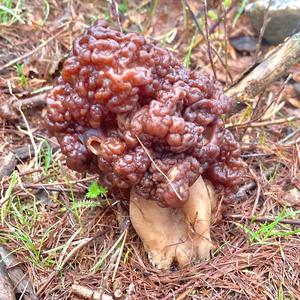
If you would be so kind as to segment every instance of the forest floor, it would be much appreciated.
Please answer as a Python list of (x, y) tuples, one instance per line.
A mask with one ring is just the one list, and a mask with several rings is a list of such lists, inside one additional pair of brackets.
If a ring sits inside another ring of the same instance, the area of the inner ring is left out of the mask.
[[(300, 299), (300, 229), (299, 225), (300, 203), (300, 97), (295, 88), (300, 82), (300, 65), (295, 65), (289, 71), (293, 79), (282, 78), (270, 86), (243, 110), (227, 119), (226, 123), (241, 144), (243, 159), (248, 167), (244, 181), (232, 203), (224, 204), (213, 217), (212, 234), (213, 244), (212, 259), (197, 263), (181, 270), (159, 271), (153, 269), (147, 258), (140, 240), (132, 227), (123, 226), (127, 219), (128, 204), (114, 199), (97, 196), (101, 191), (95, 182), (96, 176), (79, 174), (68, 169), (55, 139), (49, 136), (43, 123), (45, 112), (45, 94), (52, 86), (71, 47), (73, 38), (99, 18), (105, 18), (114, 27), (115, 20), (106, 1), (49, 0), (17, 1), (2, 0), (0, 5), (0, 151), (2, 158), (1, 172), (0, 229), (0, 255), (3, 247), (15, 256), (14, 267), (22, 271), (27, 282), (18, 293), (19, 299), (34, 299), (34, 293), (41, 299), (98, 299), (96, 292), (103, 293), (103, 299), (172, 299)], [(207, 43), (199, 31), (184, 1), (148, 0), (122, 1), (119, 6), (120, 22), (124, 32), (140, 32), (148, 39), (173, 51), (188, 67), (212, 72)], [(219, 55), (212, 54), (212, 63), (218, 78), (227, 89), (249, 67), (275, 47), (264, 44), (259, 46), (243, 45), (243, 50), (234, 45), (235, 38), (250, 36), (258, 43), (259, 38), (253, 33), (249, 19), (241, 13), (240, 6), (248, 1), (233, 1), (230, 7), (209, 8), (207, 23), (211, 45)], [(189, 1), (189, 5), (204, 30), (205, 26), (201, 1)], [(81, 298), (77, 295), (88, 291), (94, 294), (94, 298)], [(230, 1), (216, 1), (227, 5)], [(219, 194), (220, 202), (225, 201)]]

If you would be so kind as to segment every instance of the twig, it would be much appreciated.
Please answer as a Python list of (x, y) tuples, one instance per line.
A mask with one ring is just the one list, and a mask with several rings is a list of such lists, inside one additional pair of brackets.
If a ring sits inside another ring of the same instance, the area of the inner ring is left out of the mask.
[(114, 270), (112, 278), (112, 282), (116, 281), (115, 280), (115, 277), (117, 273), (118, 266), (119, 266), (123, 251), (125, 243), (127, 238), (128, 230), (130, 223), (129, 218), (126, 218), (121, 225), (121, 227), (123, 227), (122, 231), (124, 232), (124, 237), (120, 248), (119, 249), (119, 254), (116, 261)]
[(204, 13), (205, 27), (206, 39), (208, 52), (208, 56), (210, 61), (211, 66), (214, 76), (215, 79), (217, 79), (217, 76), (215, 68), (212, 57), (211, 52), (211, 48), (210, 37), (208, 29), (208, 23), (207, 19), (208, 13), (207, 4), (207, 0), (204, 0), (204, 4), (205, 14)]
[(259, 127), (271, 125), (276, 125), (285, 123), (295, 121), (300, 119), (300, 116), (290, 116), (292, 117), (283, 118), (274, 120), (258, 122), (254, 122), (252, 123), (250, 122), (249, 126), (254, 127)]
[(259, 181), (256, 176), (254, 172), (250, 167), (249, 170), (256, 183), (257, 188), (257, 192), (256, 196), (251, 212), (250, 216), (253, 217), (257, 207), (261, 192), (261, 187), (259, 183)]
[(216, 28), (226, 16), (228, 13), (229, 12), (233, 9), (234, 6), (233, 5), (227, 9), (224, 10), (218, 18), (217, 20), (214, 24), (213, 23), (209, 29), (209, 34), (212, 34), (215, 30)]
[[(254, 189), (257, 185), (257, 181), (252, 179), (249, 183), (241, 187), (236, 194), (235, 193), (236, 198), (243, 198), (248, 194), (246, 193)], [(272, 168), (262, 174), (265, 177), (267, 177), (274, 172), (275, 168)]]
[(256, 44), (256, 49), (254, 57), (254, 63), (258, 62), (257, 61), (259, 51), (260, 51), (262, 40), (266, 27), (270, 20), (270, 18), (268, 18), (269, 13), (269, 9), (272, 2), (272, 0), (269, 0), (269, 2), (264, 14), (263, 23), (261, 28), (257, 45)]
[(285, 146), (290, 146), (300, 143), (300, 138), (299, 138), (295, 140), (285, 144)]
[(250, 121), (246, 123), (233, 125), (230, 124), (226, 125), (226, 128), (237, 127), (262, 127), (272, 125), (276, 125), (290, 122), (295, 121), (300, 119), (300, 116), (292, 116), (290, 117), (282, 118), (274, 120), (258, 122), (254, 122)]
[(300, 128), (297, 129), (291, 133), (281, 140), (277, 142), (277, 144), (282, 145), (284, 145), (286, 142), (299, 133), (300, 133)]
[(115, 0), (109, 0), (110, 5), (110, 9), (113, 16), (117, 25), (119, 31), (122, 33), (122, 28), (121, 26), (119, 13), (118, 9), (118, 5)]
[(184, 0), (184, 2), (189, 11), (189, 13), (190, 13), (193, 20), (194, 21), (199, 32), (203, 37), (205, 40), (205, 35), (202, 30), (200, 25), (196, 17), (189, 4), (187, 0)]
[(13, 108), (18, 109), (21, 105), (21, 107), (26, 109), (28, 108), (32, 108), (38, 106), (44, 105), (46, 102), (46, 97), (48, 92), (45, 92), (43, 93), (29, 97), (23, 99), (19, 99), (13, 103)]
[(245, 154), (241, 154), (241, 158), (245, 158), (260, 157), (271, 156), (275, 154), (274, 152), (269, 152), (271, 153), (253, 153)]
[[(228, 41), (227, 24), (227, 10), (224, 5), (224, 3), (222, 3), (223, 12), (224, 16), (223, 16), (224, 34), (224, 39), (225, 57), (226, 74), (225, 83), (227, 87), (228, 81), (228, 47)], [(232, 81), (231, 82), (232, 84)]]
[[(23, 190), (23, 188), (28, 189), (36, 189), (41, 190), (39, 189), (44, 189), (48, 191), (56, 191), (61, 192), (65, 191), (66, 192), (70, 192), (71, 190), (70, 188), (66, 188), (59, 186), (59, 182), (57, 185), (58, 186), (49, 186), (42, 184), (28, 184), (24, 183), (22, 188), (17, 186), (13, 189), (16, 191), (21, 190)], [(86, 190), (73, 187), (72, 189), (75, 192), (80, 193), (82, 193)], [(5, 184), (4, 187), (5, 189), (9, 186)]]
[(168, 177), (158, 166), (152, 158), (149, 152), (146, 147), (145, 147), (137, 135), (136, 137), (144, 150), (148, 156), (151, 161), (157, 169), (165, 178), (170, 185), (173, 190), (178, 198), (182, 201), (184, 200), (182, 198), (176, 190), (172, 183)]
[(227, 214), (223, 217), (225, 217), (229, 219), (244, 220), (255, 222), (266, 222), (271, 223), (275, 221), (282, 224), (287, 224), (291, 225), (300, 226), (300, 220), (288, 219), (283, 219), (279, 220), (276, 218), (267, 216), (255, 217), (257, 216), (250, 217), (252, 216), (248, 216), (236, 214)]

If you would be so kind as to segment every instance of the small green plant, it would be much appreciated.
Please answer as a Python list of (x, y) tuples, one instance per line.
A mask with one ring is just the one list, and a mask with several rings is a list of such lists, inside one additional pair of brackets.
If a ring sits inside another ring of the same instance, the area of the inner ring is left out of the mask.
[(258, 140), (258, 144), (263, 146), (264, 145), (266, 144), (267, 140), (267, 133), (264, 131), (260, 131), (262, 132), (259, 132)]
[(246, 120), (250, 120), (251, 116), (253, 112), (253, 108), (250, 104), (246, 104), (247, 106), (243, 111), (240, 116), (238, 122), (238, 124), (240, 124), (246, 121)]
[(151, 6), (151, 10), (150, 15), (151, 13), (151, 18), (153, 18), (156, 13), (157, 8), (158, 4), (158, 0), (153, 0)]
[(46, 0), (44, 0), (44, 9), (45, 13), (44, 22), (46, 22), (49, 16), (50, 12), (50, 6), (48, 1)]
[(98, 197), (98, 196), (102, 197), (106, 197), (108, 191), (106, 187), (100, 185), (95, 181), (94, 181), (89, 185), (88, 190), (87, 194), (86, 192), (86, 197), (90, 199), (93, 199)]
[[(110, 14), (109, 9), (106, 9), (103, 13), (103, 17), (107, 22), (110, 18)], [(97, 19), (96, 17), (95, 20)]]
[(167, 37), (164, 33), (162, 40), (162, 46), (165, 47), (167, 46)]
[(218, 17), (217, 13), (213, 10), (209, 10), (207, 14), (208, 18), (209, 18), (213, 21), (215, 21), (219, 18)]
[(22, 87), (25, 87), (27, 84), (27, 78), (24, 72), (24, 65), (22, 64), (17, 64), (16, 66), (17, 74), (18, 72), (19, 81)]
[(84, 208), (89, 208), (102, 207), (103, 205), (103, 201), (94, 200), (96, 201), (90, 200), (84, 200), (76, 202), (73, 203), (73, 207), (77, 209)]
[(183, 65), (184, 63), (184, 67), (188, 68), (190, 66), (191, 60), (192, 49), (193, 49), (195, 42), (195, 34), (192, 38), (191, 42), (189, 46), (186, 54), (184, 60)]
[(233, 23), (233, 28), (234, 28), (237, 22), (241, 16), (245, 8), (248, 3), (248, 0), (241, 0), (240, 2), (242, 3), (240, 4), (237, 12), (234, 18)]
[(47, 175), (49, 167), (50, 167), (51, 163), (53, 160), (52, 155), (53, 157), (52, 149), (49, 143), (46, 139), (42, 139), (38, 149), (38, 165), (40, 166), (44, 165), (43, 172)]
[[(284, 219), (289, 218), (298, 214), (300, 214), (300, 210), (296, 211), (289, 212), (283, 209), (274, 220), (273, 222), (269, 223), (265, 223), (259, 224), (258, 230), (253, 230), (251, 227), (247, 226), (240, 225), (248, 235), (249, 236), (249, 240), (251, 244), (256, 244), (260, 245), (265, 244), (274, 244), (269, 240), (272, 238), (277, 238), (291, 236), (300, 234), (300, 228), (296, 229), (291, 229), (289, 225), (280, 224), (280, 221)], [(253, 221), (255, 221), (255, 217), (253, 217)]]
[(227, 9), (231, 6), (232, 2), (231, 0), (223, 0), (223, 5), (225, 9)]
[(21, 0), (18, 1), (16, 5), (14, 5), (14, 1), (12, 0), (0, 0), (0, 24), (7, 25), (11, 25), (18, 21), (23, 24), (25, 24), (25, 23), (21, 17), (20, 14), (20, 6), (22, 2)]
[(125, 14), (127, 13), (128, 9), (128, 1), (126, 0), (124, 0), (120, 2), (118, 6), (118, 9), (120, 13)]
[(15, 187), (18, 181), (19, 177), (18, 172), (16, 171), (14, 171), (11, 176), (11, 177), (8, 188), (7, 189), (3, 197), (2, 196), (0, 201), (1, 205), (1, 222), (3, 226), (6, 217), (11, 207), (13, 197), (12, 195)]

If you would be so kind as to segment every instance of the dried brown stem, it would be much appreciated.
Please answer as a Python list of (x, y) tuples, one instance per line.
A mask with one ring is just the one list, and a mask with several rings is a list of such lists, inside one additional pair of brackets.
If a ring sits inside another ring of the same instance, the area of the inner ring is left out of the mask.
[(292, 116), (290, 117), (282, 118), (274, 120), (257, 122), (250, 121), (242, 124), (231, 125), (226, 128), (235, 127), (256, 127), (262, 127), (272, 125), (276, 125), (290, 122), (295, 121), (300, 119), (300, 117), (298, 116)]
[(118, 5), (115, 0), (109, 0), (110, 5), (110, 9), (113, 16), (117, 25), (119, 31), (122, 32), (122, 27), (120, 22), (120, 18), (118, 9)]
[(258, 42), (256, 46), (256, 49), (254, 57), (254, 62), (257, 62), (258, 55), (260, 50), (263, 36), (266, 28), (270, 20), (268, 17), (269, 13), (269, 9), (272, 2), (272, 0), (269, 0), (269, 1), (268, 5), (264, 14), (263, 23), (260, 32)]
[(265, 216), (258, 217), (254, 216), (253, 217), (249, 216), (242, 215), (236, 214), (228, 214), (224, 216), (229, 219), (241, 220), (245, 220), (255, 222), (266, 222), (271, 223), (275, 221), (282, 224), (294, 225), (295, 226), (300, 226), (300, 220), (288, 219), (283, 219), (279, 220), (273, 217)]
[(207, 46), (208, 51), (208, 55), (210, 63), (214, 76), (215, 79), (217, 79), (217, 76), (213, 60), (211, 53), (211, 49), (210, 36), (208, 26), (207, 16), (208, 16), (207, 2), (208, 1), (204, 0), (204, 4), (205, 12), (204, 16), (205, 24), (205, 30)]

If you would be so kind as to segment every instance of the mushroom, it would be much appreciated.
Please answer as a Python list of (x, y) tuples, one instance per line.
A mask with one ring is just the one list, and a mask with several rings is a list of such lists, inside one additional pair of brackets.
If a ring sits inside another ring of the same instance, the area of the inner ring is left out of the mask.
[(107, 186), (113, 194), (130, 195), (130, 215), (133, 226), (141, 238), (153, 264), (159, 268), (169, 268), (174, 259), (181, 267), (196, 259), (208, 259), (211, 246), (209, 230), (211, 210), (215, 201), (213, 189), (223, 189), (226, 193), (232, 190), (240, 180), (242, 167), (239, 145), (235, 140), (231, 132), (225, 129), (221, 116), (230, 110), (230, 101), (223, 91), (221, 84), (202, 71), (191, 71), (183, 67), (173, 54), (146, 41), (144, 37), (135, 33), (124, 34), (110, 29), (104, 21), (98, 21), (95, 25), (87, 29), (85, 33), (74, 40), (72, 51), (64, 63), (61, 75), (47, 97), (47, 114), (46, 121), (48, 129), (58, 139), (68, 167), (79, 172), (99, 173), (99, 182)]

